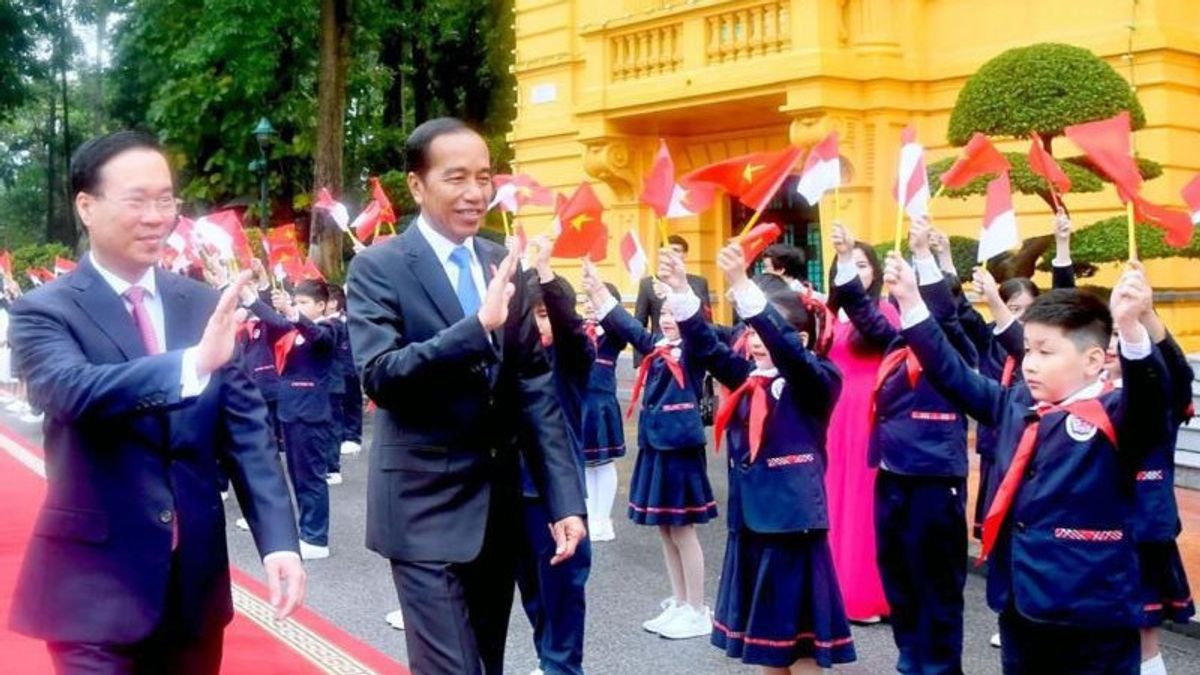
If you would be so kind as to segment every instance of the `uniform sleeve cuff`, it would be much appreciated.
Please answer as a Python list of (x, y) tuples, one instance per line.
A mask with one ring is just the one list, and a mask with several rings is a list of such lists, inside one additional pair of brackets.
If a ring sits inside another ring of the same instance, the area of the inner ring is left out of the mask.
[(664, 301), (665, 306), (674, 318), (678, 321), (684, 321), (691, 318), (699, 312), (701, 308), (701, 302), (699, 297), (689, 288), (685, 293), (671, 292)]
[(1141, 360), (1149, 357), (1153, 350), (1153, 345), (1148, 333), (1144, 327), (1139, 324), (1136, 335), (1129, 340), (1123, 334), (1118, 337), (1121, 355), (1128, 360)]
[(196, 361), (197, 360), (196, 347), (184, 350), (181, 362), (181, 397), (186, 399), (200, 395), (206, 388), (211, 378), (211, 373), (202, 376), (198, 373)]
[(915, 257), (913, 260), (913, 265), (916, 272), (919, 284), (923, 286), (932, 285), (941, 282), (944, 277), (942, 272), (935, 259), (932, 255), (921, 257)]
[(996, 324), (993, 328), (993, 334), (998, 335), (1002, 334), (1010, 328), (1015, 320), (1015, 319), (1010, 317), (1010, 319), (1002, 325)]
[(763, 312), (767, 303), (766, 296), (756, 284), (748, 281), (733, 287), (733, 297), (739, 316), (743, 318), (750, 318)]
[(856, 266), (852, 263), (843, 263), (839, 260), (837, 264), (836, 272), (834, 282), (835, 286), (840, 286), (845, 285), (853, 281), (857, 276), (857, 271)]
[(603, 321), (612, 310), (616, 308), (618, 303), (615, 298), (609, 296), (597, 309), (597, 320)]
[(901, 325), (902, 329), (910, 328), (918, 324), (927, 319), (931, 316), (928, 308), (923, 301), (903, 312), (901, 319)]
[(291, 558), (300, 563), (301, 558), (298, 552), (286, 550), (276, 551), (268, 553), (262, 557), (262, 561), (265, 566), (270, 560), (274, 559)]

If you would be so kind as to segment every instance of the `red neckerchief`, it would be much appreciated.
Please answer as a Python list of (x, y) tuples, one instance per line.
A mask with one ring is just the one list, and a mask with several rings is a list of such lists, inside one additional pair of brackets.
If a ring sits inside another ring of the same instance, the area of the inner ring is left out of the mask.
[[(1028, 423), (1021, 437), (1014, 457), (999, 486), (983, 523), (981, 552), (977, 564), (983, 564), (993, 548), (1002, 525), (1009, 511), (1027, 468), (1035, 453), (1038, 428), (1042, 417), (1049, 413), (1063, 411), (1080, 418), (1096, 427), (1116, 446), (1117, 440), (1114, 425), (1098, 396), (1062, 405), (1040, 405), (1036, 410), (1037, 417)], [(1113, 389), (1111, 383), (1106, 383), (1101, 391), (1101, 395)]]
[(1000, 380), (1000, 384), (1006, 388), (1012, 384), (1016, 367), (1016, 360), (1014, 356), (1008, 355), (1005, 360)]
[(297, 338), (300, 334), (298, 330), (293, 329), (282, 335), (274, 344), (274, 360), (277, 373), (282, 374), (286, 364), (288, 356), (293, 348)]
[(911, 387), (915, 388), (919, 380), (922, 369), (920, 364), (914, 353), (907, 346), (896, 350), (885, 355), (879, 368), (876, 381), (870, 396), (869, 407), (869, 423), (873, 428), (876, 417), (876, 402), (878, 394), (887, 378), (903, 364), (906, 368), (908, 380)]
[(722, 403), (714, 422), (715, 450), (719, 454), (721, 440), (724, 436), (724, 431), (729, 421), (737, 409), (743, 395), (750, 391), (751, 397), (749, 420), (747, 427), (749, 439), (749, 462), (753, 463), (760, 449), (766, 417), (769, 411), (767, 396), (767, 388), (775, 377), (753, 373), (740, 387), (732, 392)]
[(674, 348), (672, 345), (660, 345), (646, 355), (640, 366), (631, 395), (631, 401), (626, 415), (627, 419), (633, 414), (634, 405), (638, 402), (652, 363), (656, 359), (662, 359), (681, 389), (686, 385), (683, 371), (679, 361), (674, 358), (671, 353)]

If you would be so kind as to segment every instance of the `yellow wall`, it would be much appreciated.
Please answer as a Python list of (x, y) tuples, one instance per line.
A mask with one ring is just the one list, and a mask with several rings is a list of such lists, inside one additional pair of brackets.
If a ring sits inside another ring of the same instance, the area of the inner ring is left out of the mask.
[[(614, 247), (626, 230), (636, 228), (647, 246), (656, 238), (652, 213), (637, 203), (642, 177), (651, 164), (660, 137), (667, 140), (679, 172), (734, 155), (793, 143), (811, 144), (836, 128), (851, 175), (841, 193), (840, 212), (861, 238), (878, 242), (890, 237), (896, 213), (891, 193), (901, 128), (914, 123), (932, 161), (956, 153), (944, 141), (949, 115), (962, 83), (983, 63), (1008, 48), (1044, 41), (1066, 42), (1091, 49), (1128, 77), (1126, 54), (1132, 32), (1134, 78), (1148, 125), (1135, 135), (1139, 153), (1164, 163), (1165, 176), (1146, 185), (1149, 198), (1179, 205), (1179, 190), (1200, 167), (1200, 2), (1189, 0), (825, 0), (515, 0), (517, 110), (511, 137), (518, 169), (568, 193), (580, 180), (592, 180), (606, 206), (612, 249), (602, 271), (625, 292), (636, 287), (622, 269)], [(724, 200), (701, 217), (672, 221), (671, 229), (692, 243), (691, 265), (721, 288), (712, 258), (732, 227)], [(937, 224), (952, 233), (977, 237), (982, 199), (938, 200), (932, 207)], [(1083, 225), (1122, 212), (1111, 188), (1103, 193), (1068, 197), (1076, 223)], [(1161, 287), (1200, 290), (1200, 277), (1179, 259), (1153, 262), (1151, 279)], [(1164, 312), (1189, 349), (1200, 350), (1200, 300)], [(1015, 196), (1021, 233), (1029, 237), (1049, 231), (1050, 214), (1040, 199)], [(531, 211), (520, 217), (532, 233), (549, 226), (548, 213)], [(1000, 142), (1002, 150), (1025, 150), (1025, 142)], [(1110, 283), (1116, 266), (1109, 266), (1095, 281)]]

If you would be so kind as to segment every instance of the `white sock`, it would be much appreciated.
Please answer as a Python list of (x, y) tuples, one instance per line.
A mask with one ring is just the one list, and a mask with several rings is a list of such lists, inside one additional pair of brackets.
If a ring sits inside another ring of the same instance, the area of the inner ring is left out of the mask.
[(598, 511), (597, 492), (597, 467), (590, 466), (585, 468), (586, 507), (589, 520), (594, 520)]
[(615, 462), (609, 462), (600, 466), (595, 467), (596, 483), (596, 499), (597, 515), (601, 520), (610, 521), (618, 483), (618, 476)]
[(1161, 652), (1150, 659), (1142, 662), (1140, 670), (1141, 675), (1167, 675), (1167, 670)]

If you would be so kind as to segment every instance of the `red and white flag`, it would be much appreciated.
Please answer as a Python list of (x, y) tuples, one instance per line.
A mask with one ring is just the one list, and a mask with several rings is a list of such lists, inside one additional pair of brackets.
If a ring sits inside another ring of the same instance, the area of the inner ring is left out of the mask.
[(1007, 158), (998, 151), (984, 133), (976, 132), (971, 138), (965, 148), (963, 153), (949, 169), (939, 177), (946, 189), (959, 189), (964, 187), (977, 177), (1010, 171), (1011, 166)]
[(364, 243), (371, 240), (375, 236), (382, 221), (382, 215), (381, 208), (378, 202), (372, 200), (358, 215), (350, 225), (351, 230), (357, 240)]
[(249, 243), (238, 214), (232, 210), (223, 210), (201, 217), (192, 223), (192, 240), (196, 246), (212, 252), (222, 261), (236, 260), (244, 268), (248, 268), (253, 255)]
[(817, 205), (824, 193), (841, 186), (841, 166), (839, 154), (837, 133), (834, 131), (812, 149), (807, 158), (797, 185), (797, 191), (809, 205)]
[(53, 276), (56, 277), (67, 274), (75, 270), (76, 266), (75, 262), (63, 257), (56, 257), (54, 264)]
[(1019, 236), (1011, 194), (1011, 188), (1008, 172), (1004, 172), (988, 183), (984, 218), (978, 247), (977, 262), (984, 263), (999, 254), (1016, 247), (1019, 243)]
[(31, 267), (27, 269), (27, 275), (31, 283), (35, 286), (40, 286), (55, 279), (55, 274), (51, 272), (43, 267)]
[(1200, 224), (1200, 174), (1198, 174), (1183, 189), (1182, 194), (1191, 216), (1191, 219), (1194, 224)]
[(488, 210), (498, 207), (509, 213), (517, 213), (525, 204), (532, 204), (542, 206), (553, 206), (555, 202), (553, 190), (542, 186), (534, 179), (526, 174), (498, 174), (492, 177), (495, 193), (491, 202), (488, 206)]
[(197, 259), (192, 233), (194, 221), (182, 216), (177, 219), (176, 225), (166, 239), (162, 259), (162, 263), (165, 268), (176, 273), (181, 273), (191, 267)]
[(897, 181), (894, 192), (897, 201), (912, 220), (928, 216), (929, 210), (930, 192), (924, 158), (924, 148), (916, 139), (916, 129), (909, 125), (902, 132), (902, 144), (899, 161)]
[(715, 198), (715, 187), (701, 183), (694, 183), (685, 188), (676, 181), (674, 164), (665, 141), (660, 139), (660, 147), (651, 170), (644, 180), (643, 191), (640, 198), (643, 203), (652, 207), (658, 217), (670, 219), (694, 216), (710, 207)]
[(620, 241), (619, 248), (621, 258), (631, 278), (636, 281), (641, 279), (645, 274), (647, 263), (647, 257), (638, 237), (634, 231), (630, 230)]

